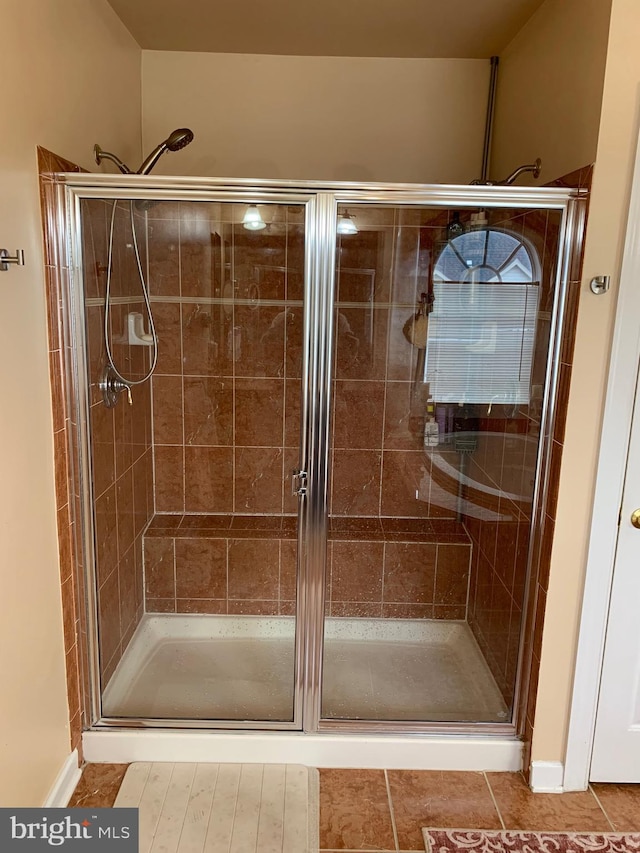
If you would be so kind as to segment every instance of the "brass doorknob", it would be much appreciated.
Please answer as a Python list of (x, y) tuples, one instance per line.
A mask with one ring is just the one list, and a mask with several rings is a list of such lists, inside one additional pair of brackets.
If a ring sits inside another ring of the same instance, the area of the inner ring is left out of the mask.
[(640, 509), (636, 509), (631, 516), (631, 524), (636, 528), (640, 528)]

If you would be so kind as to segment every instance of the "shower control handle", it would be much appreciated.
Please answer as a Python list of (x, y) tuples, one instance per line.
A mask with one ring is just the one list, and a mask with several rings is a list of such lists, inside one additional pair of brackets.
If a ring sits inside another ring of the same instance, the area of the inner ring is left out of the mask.
[(640, 529), (640, 509), (636, 509), (631, 515), (630, 519), (632, 526)]
[(307, 493), (307, 472), (299, 469), (293, 469), (291, 473), (291, 494), (295, 497), (304, 497)]

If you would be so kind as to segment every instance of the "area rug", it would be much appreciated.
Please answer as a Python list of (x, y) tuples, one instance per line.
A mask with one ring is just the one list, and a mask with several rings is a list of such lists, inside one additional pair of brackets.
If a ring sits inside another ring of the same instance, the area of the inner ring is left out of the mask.
[(135, 807), (139, 809), (140, 853), (156, 850), (165, 853), (288, 853), (318, 853), (319, 776), (317, 770), (298, 765), (167, 763), (138, 763), (129, 766), (113, 807)]
[(422, 828), (427, 853), (640, 853), (640, 833), (570, 833), (515, 831), (506, 830), (501, 831)]

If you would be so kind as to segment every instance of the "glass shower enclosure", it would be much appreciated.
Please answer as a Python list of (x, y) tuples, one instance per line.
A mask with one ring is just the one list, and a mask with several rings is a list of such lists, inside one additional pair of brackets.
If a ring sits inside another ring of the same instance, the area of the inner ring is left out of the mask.
[[(64, 179), (73, 222), (71, 251), (77, 273), (70, 292), (76, 342), (75, 381), (79, 406), (84, 544), (90, 636), (94, 725), (321, 731), (517, 731), (517, 697), (521, 679), (523, 622), (531, 570), (538, 557), (571, 245), (581, 224), (582, 201), (572, 190), (503, 187), (436, 187), (229, 181), (73, 174)], [(110, 357), (120, 374), (131, 380), (130, 388), (104, 379)]]

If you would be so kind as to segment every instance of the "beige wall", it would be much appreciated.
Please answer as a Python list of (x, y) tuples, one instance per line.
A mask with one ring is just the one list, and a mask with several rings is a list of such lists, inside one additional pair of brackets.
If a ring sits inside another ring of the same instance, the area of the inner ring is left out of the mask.
[[(640, 53), (636, 42), (640, 27), (640, 4), (635, 0), (613, 0), (611, 24), (599, 136), (585, 252), (584, 272), (565, 443), (545, 626), (532, 758), (540, 760), (563, 760), (564, 756), (580, 607), (596, 468), (596, 461), (616, 299), (640, 112)], [(598, 274), (612, 274), (612, 289), (607, 296), (595, 297), (588, 290), (589, 279)]]
[(3, 45), (0, 54), (0, 77), (3, 81), (3, 131), (0, 152), (0, 245), (14, 252), (17, 247), (25, 249), (26, 266), (0, 273), (0, 374), (1, 378), (0, 455), (2, 486), (0, 493), (0, 668), (4, 674), (0, 704), (0, 805), (41, 805), (70, 750), (69, 744), (55, 515), (52, 433), (36, 151), (37, 143), (90, 169), (94, 141), (118, 149), (123, 157), (140, 157), (140, 50), (104, 0), (2, 0)]
[[(596, 152), (611, 0), (546, 0), (500, 55), (490, 176), (495, 179), (504, 178), (520, 165), (534, 162), (538, 156), (544, 161), (540, 183), (547, 182), (594, 162)], [(530, 176), (523, 176), (518, 183), (536, 183)]]
[(400, 59), (247, 55), (143, 51), (143, 135), (145, 150), (150, 150), (175, 127), (190, 126), (196, 135), (193, 143), (179, 154), (163, 156), (156, 171), (167, 174), (333, 180), (465, 183), (478, 176), (480, 170), (490, 63), (484, 60)]

